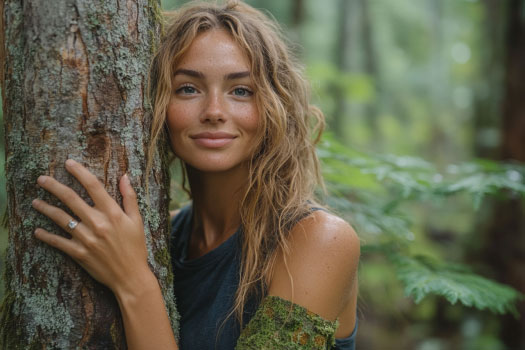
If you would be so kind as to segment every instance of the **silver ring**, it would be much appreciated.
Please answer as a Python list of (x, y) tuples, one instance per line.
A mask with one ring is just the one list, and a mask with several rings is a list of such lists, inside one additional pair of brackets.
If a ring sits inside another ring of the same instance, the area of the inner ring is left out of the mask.
[(75, 229), (78, 224), (78, 222), (72, 219), (68, 222), (67, 226), (71, 231)]

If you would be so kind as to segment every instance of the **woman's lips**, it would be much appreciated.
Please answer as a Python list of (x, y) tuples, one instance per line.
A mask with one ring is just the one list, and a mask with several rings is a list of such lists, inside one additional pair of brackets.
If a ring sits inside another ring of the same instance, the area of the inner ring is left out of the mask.
[(205, 132), (196, 134), (190, 136), (195, 142), (198, 145), (207, 148), (219, 148), (224, 146), (230, 143), (234, 140), (236, 136), (232, 134), (224, 132)]

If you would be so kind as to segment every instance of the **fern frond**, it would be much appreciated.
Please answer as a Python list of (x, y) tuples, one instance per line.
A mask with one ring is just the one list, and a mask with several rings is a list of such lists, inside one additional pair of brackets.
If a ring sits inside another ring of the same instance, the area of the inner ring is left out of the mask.
[(414, 240), (415, 236), (410, 227), (411, 223), (408, 219), (400, 213), (389, 208), (387, 204), (381, 206), (379, 198), (369, 199), (357, 198), (357, 196), (363, 196), (366, 194), (354, 192), (349, 199), (345, 196), (329, 194), (325, 200), (328, 205), (342, 216), (357, 229), (358, 232), (379, 238), (387, 238), (400, 244), (408, 243)]
[(433, 294), (444, 296), (452, 305), (459, 301), (463, 305), (483, 310), (487, 309), (497, 314), (511, 313), (518, 316), (515, 304), (524, 297), (521, 293), (510, 287), (477, 275), (472, 272), (464, 265), (451, 264), (435, 261), (427, 257), (417, 256), (413, 257), (391, 254), (390, 258), (397, 272), (398, 277), (404, 285), (406, 295), (413, 297), (415, 302), (419, 303), (426, 295)]
[(343, 185), (349, 188), (393, 193), (402, 199), (426, 199), (430, 197), (437, 197), (441, 198), (461, 192), (471, 195), (473, 199), (474, 208), (478, 209), (485, 195), (505, 194), (525, 196), (525, 165), (516, 163), (499, 163), (484, 159), (480, 159), (456, 165), (451, 163), (443, 172), (439, 172), (433, 165), (419, 158), (405, 156), (383, 155), (361, 152), (342, 145), (329, 133), (323, 140), (319, 148), (318, 153), (323, 165), (323, 173), (327, 181)]

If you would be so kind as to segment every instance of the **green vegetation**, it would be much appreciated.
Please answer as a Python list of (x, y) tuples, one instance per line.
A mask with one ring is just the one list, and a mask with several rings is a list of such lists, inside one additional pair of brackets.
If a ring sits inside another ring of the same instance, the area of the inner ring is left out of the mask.
[(319, 150), (328, 187), (327, 202), (355, 226), (363, 238), (364, 265), (369, 254), (383, 253), (392, 265), (399, 279), (404, 285), (406, 294), (412, 296), (417, 304), (429, 293), (443, 296), (452, 304), (459, 302), (465, 305), (500, 313), (512, 312), (517, 316), (515, 304), (523, 296), (515, 290), (477, 275), (466, 265), (446, 263), (443, 255), (433, 251), (423, 255), (411, 253), (411, 249), (416, 243), (409, 212), (400, 208), (406, 203), (443, 202), (446, 197), (465, 193), (472, 198), (472, 205), (478, 209), (484, 196), (501, 194), (525, 197), (525, 186), (523, 182), (525, 167), (520, 165), (502, 164), (485, 160), (448, 166), (445, 173), (438, 172), (430, 163), (416, 157), (398, 157), (391, 155), (373, 155), (354, 151), (342, 145), (328, 134)]

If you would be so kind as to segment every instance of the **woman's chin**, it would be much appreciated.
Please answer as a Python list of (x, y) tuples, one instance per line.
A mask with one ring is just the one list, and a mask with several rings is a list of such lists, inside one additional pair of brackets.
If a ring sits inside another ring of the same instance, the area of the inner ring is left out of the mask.
[(191, 169), (192, 172), (213, 173), (221, 173), (243, 171), (247, 171), (248, 167), (248, 162), (231, 162), (222, 160), (218, 160), (210, 159), (196, 162), (194, 158), (191, 162), (185, 162), (189, 171)]

